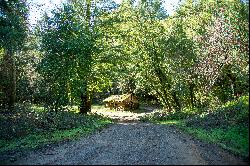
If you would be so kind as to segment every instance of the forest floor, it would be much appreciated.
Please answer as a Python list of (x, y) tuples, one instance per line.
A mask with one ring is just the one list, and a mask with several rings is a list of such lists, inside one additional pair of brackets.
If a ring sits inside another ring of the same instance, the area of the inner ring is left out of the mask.
[(93, 106), (92, 112), (95, 113), (100, 114), (98, 115), (106, 116), (117, 122), (136, 122), (140, 120), (140, 118), (146, 115), (151, 114), (157, 111), (159, 108), (152, 106), (140, 106), (140, 108), (135, 110), (123, 111), (110, 110), (109, 108), (104, 108), (102, 107), (98, 108), (98, 106)]
[(118, 122), (104, 129), (86, 137), (83, 137), (78, 140), (64, 142), (48, 145), (35, 150), (28, 151), (18, 156), (13, 155), (14, 160), (10, 161), (4, 161), (4, 164), (18, 165), (21, 164), (39, 164), (43, 165), (52, 164), (76, 164), (97, 165), (101, 164), (122, 165), (151, 165), (166, 165), (187, 164), (194, 165), (198, 164), (205, 165), (248, 165), (243, 160), (213, 144), (202, 142), (184, 133), (180, 130), (173, 126), (149, 123), (145, 123), (137, 121), (140, 116), (154, 111), (154, 108), (143, 108), (146, 112), (125, 112), (107, 111), (100, 112), (100, 110), (95, 112), (111, 117)]

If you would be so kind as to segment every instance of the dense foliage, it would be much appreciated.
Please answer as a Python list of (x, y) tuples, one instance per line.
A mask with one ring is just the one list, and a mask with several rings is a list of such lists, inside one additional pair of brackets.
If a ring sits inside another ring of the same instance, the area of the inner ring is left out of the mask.
[[(0, 87), (0, 95), (1, 105), (8, 105), (9, 108), (13, 108), (15, 102), (16, 94), (16, 68), (15, 64), (16, 58), (19, 58), (17, 51), (21, 50), (24, 43), (24, 40), (27, 35), (27, 18), (28, 8), (26, 4), (26, 0), (10, 0), (8, 1), (4, 0), (0, 2), (0, 68), (0, 80), (1, 78)], [(17, 57), (14, 56), (17, 54)]]
[(199, 109), (195, 108), (184, 109), (180, 112), (172, 112), (158, 111), (152, 114), (142, 117), (140, 121), (149, 121), (157, 123), (173, 125), (203, 140), (214, 143), (234, 153), (243, 157), (248, 161), (249, 155), (249, 96), (243, 96), (235, 100), (229, 101), (224, 104), (215, 106), (217, 108), (209, 109)]
[[(90, 112), (93, 99), (103, 99), (111, 94), (134, 93), (142, 101), (155, 100), (156, 105), (163, 107), (161, 112), (151, 115), (143, 120), (173, 120), (188, 119), (186, 123), (188, 127), (197, 125), (203, 129), (210, 129), (218, 126), (223, 129), (227, 126), (245, 128), (249, 126), (249, 111), (248, 107), (249, 85), (249, 2), (238, 0), (184, 0), (180, 2), (174, 14), (170, 16), (164, 8), (162, 0), (123, 0), (119, 5), (111, 0), (68, 0), (50, 11), (45, 12), (35, 28), (28, 30), (28, 11), (29, 7), (26, 0), (0, 0), (0, 111), (1, 117), (1, 138), (14, 138), (15, 134), (20, 135), (35, 134), (33, 132), (54, 131), (54, 129), (63, 130), (86, 125), (92, 122), (91, 116), (65, 113), (65, 108), (76, 106), (80, 113)], [(28, 109), (18, 109), (26, 103), (43, 105), (45, 112), (36, 113)], [(15, 126), (6, 128), (10, 124), (22, 125), (15, 131)], [(19, 123), (19, 119), (28, 120), (23, 125)], [(93, 121), (102, 119), (98, 117)], [(69, 121), (66, 116), (70, 116)]]
[(82, 19), (76, 12), (71, 5), (64, 5), (62, 8), (54, 11), (53, 12), (54, 17), (50, 18), (45, 16), (39, 31), (39, 36), (41, 36), (41, 42), (40, 49), (45, 52), (39, 65), (38, 70), (41, 74), (45, 80), (45, 85), (48, 89), (48, 93), (51, 97), (47, 100), (48, 104), (52, 105), (56, 108), (63, 106), (69, 105), (75, 98), (75, 101), (79, 100), (81, 93), (87, 85), (83, 85), (85, 81), (88, 77), (88, 73), (90, 72), (91, 58), (91, 53), (94, 48), (94, 42), (91, 36), (87, 30)]
[[(17, 82), (17, 101), (28, 101), (45, 104), (49, 107), (56, 110), (67, 105), (79, 105), (81, 110), (89, 111), (91, 102), (97, 93), (106, 92), (120, 93), (133, 92), (142, 97), (152, 96), (158, 99), (159, 103), (168, 110), (181, 110), (187, 107), (209, 107), (221, 104), (247, 94), (249, 89), (248, 78), (249, 67), (248, 62), (249, 41), (248, 36), (249, 14), (248, 3), (236, 0), (230, 1), (195, 1), (187, 0), (180, 3), (176, 11), (172, 16), (168, 16), (160, 0), (150, 0), (135, 2), (127, 0), (118, 5), (111, 1), (87, 1), (69, 1), (52, 10), (50, 14), (45, 14), (33, 32), (24, 40), (27, 33), (25, 22), (27, 18), (27, 9), (25, 1), (1, 1), (1, 60), (2, 64), (1, 71), (1, 80), (6, 80), (1, 83), (1, 103), (13, 103), (16, 89), (15, 82)], [(6, 95), (9, 83), (13, 82), (12, 95), (7, 101)], [(20, 49), (18, 56), (14, 56), (15, 51)], [(7, 57), (12, 58), (11, 63), (7, 63)], [(6, 75), (7, 71), (11, 71), (8, 80)]]
[(1, 155), (6, 154), (6, 152), (13, 150), (18, 150), (20, 151), (26, 149), (35, 148), (45, 144), (49, 144), (60, 141), (67, 141), (73, 139), (77, 139), (85, 135), (93, 132), (106, 126), (112, 122), (109, 118), (105, 118), (97, 114), (81, 115), (77, 114), (77, 108), (71, 108), (69, 107), (63, 111), (56, 113), (57, 112), (52, 112), (42, 107), (36, 105), (27, 104), (23, 105), (17, 105), (14, 111), (10, 114), (0, 114), (0, 151)]

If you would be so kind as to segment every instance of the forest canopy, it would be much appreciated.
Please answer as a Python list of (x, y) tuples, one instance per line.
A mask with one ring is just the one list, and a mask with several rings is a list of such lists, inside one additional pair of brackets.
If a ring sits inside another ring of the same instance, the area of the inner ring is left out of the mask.
[(66, 1), (60, 6), (52, 10), (50, 14), (45, 13), (34, 29), (30, 30), (28, 26), (28, 3), (24, 0), (2, 0), (0, 4), (0, 95), (1, 107), (13, 108), (16, 103), (29, 102), (44, 105), (50, 109), (57, 111), (67, 105), (78, 105), (81, 113), (90, 112), (91, 105), (99, 96), (106, 97), (111, 94), (134, 93), (142, 99), (153, 98), (167, 110), (181, 111), (185, 108), (207, 108), (233, 100), (249, 93), (249, 61), (248, 57), (249, 47), (249, 1), (231, 0), (186, 0), (181, 2), (173, 15), (169, 16), (161, 0), (125, 0), (118, 4), (111, 0), (106, 1), (100, 0), (84, 0)]

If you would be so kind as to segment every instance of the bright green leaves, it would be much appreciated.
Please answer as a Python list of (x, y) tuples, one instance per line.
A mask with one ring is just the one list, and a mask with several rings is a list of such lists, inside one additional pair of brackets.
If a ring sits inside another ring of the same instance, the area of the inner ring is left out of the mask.
[(27, 34), (27, 17), (28, 9), (26, 4), (24, 0), (12, 0), (6, 1), (8, 0), (3, 0), (0, 4), (0, 48), (3, 48), (15, 51), (21, 48), (23, 45), (24, 40)]
[(49, 90), (49, 94), (51, 94), (51, 99), (53, 102), (57, 101), (57, 106), (65, 105), (76, 102), (83, 90), (83, 82), (88, 79), (88, 74), (90, 71), (90, 67), (92, 62), (91, 55), (94, 45), (94, 41), (85, 27), (86, 26), (83, 21), (77, 13), (75, 9), (69, 4), (64, 4), (63, 7), (53, 11), (52, 13), (52, 17), (45, 17), (39, 33), (41, 38), (41, 50), (45, 51), (44, 54), (44, 58), (43, 58), (39, 68), (40, 73), (44, 76), (48, 84)]
[[(74, 5), (67, 4), (53, 11), (51, 17), (45, 17), (40, 27), (41, 47), (44, 56), (39, 69), (46, 81), (49, 92), (53, 98), (53, 102), (58, 100), (65, 105), (69, 103), (78, 103), (80, 93), (88, 91), (95, 92), (100, 92), (111, 86), (118, 86), (123, 94), (131, 90), (137, 93), (144, 92), (155, 95), (165, 107), (178, 109), (182, 107), (200, 105), (204, 104), (202, 97), (217, 99), (219, 95), (227, 89), (236, 93), (245, 91), (243, 89), (248, 87), (246, 74), (248, 70), (247, 56), (248, 46), (248, 14), (247, 5), (238, 1), (207, 1), (203, 0), (197, 1), (188, 0), (182, 3), (173, 16), (167, 17), (160, 1), (156, 0), (137, 1), (123, 1), (120, 5), (116, 5), (111, 1), (75, 1)], [(86, 10), (87, 6), (91, 6), (91, 10)], [(231, 80), (226, 83), (225, 78)], [(216, 91), (216, 93), (207, 93), (211, 91)]]
[(6, 102), (9, 108), (13, 108), (15, 103), (16, 97), (16, 69), (15, 62), (16, 60), (14, 56), (17, 52), (21, 50), (24, 44), (24, 41), (27, 35), (28, 30), (27, 21), (28, 8), (25, 0), (1, 0), (0, 5), (0, 48), (3, 52), (3, 58), (0, 62), (0, 81), (1, 79), (0, 85), (1, 101), (0, 106), (5, 106)]

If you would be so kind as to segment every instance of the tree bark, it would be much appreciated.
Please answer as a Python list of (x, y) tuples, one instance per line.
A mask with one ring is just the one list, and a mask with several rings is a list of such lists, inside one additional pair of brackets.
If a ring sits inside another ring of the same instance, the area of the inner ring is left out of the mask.
[[(93, 48), (88, 48), (86, 55), (87, 55), (86, 59), (87, 59), (86, 65), (87, 71), (84, 79), (85, 79), (83, 83), (83, 91), (81, 95), (80, 113), (82, 113), (86, 114), (86, 113), (91, 111), (91, 98), (88, 91), (88, 82), (89, 74), (91, 70), (91, 60), (92, 62), (91, 55), (91, 49)], [(91, 2), (93, 1), (89, 0), (86, 0), (86, 13), (85, 17), (86, 25), (86, 30), (87, 34), (91, 36)]]
[(175, 102), (175, 107), (177, 111), (178, 109), (178, 112), (181, 108), (181, 105), (176, 93), (176, 92), (175, 90), (172, 94), (174, 102)]
[(169, 83), (167, 82), (166, 84), (167, 79), (164, 74), (160, 68), (161, 67), (155, 67), (154, 70), (156, 75), (159, 80), (161, 86), (161, 90), (163, 94), (163, 100), (165, 105), (168, 109), (172, 109), (172, 107), (171, 103), (173, 102), (170, 95), (168, 90), (166, 90), (171, 88)]
[(91, 100), (87, 94), (81, 94), (81, 102), (80, 109), (80, 113), (87, 114), (87, 112), (91, 112)]
[(190, 101), (192, 107), (195, 107), (195, 102), (194, 89), (195, 85), (192, 83), (188, 83), (189, 85)]
[(86, 114), (88, 114), (86, 113), (91, 111), (91, 100), (90, 96), (88, 92), (87, 86), (87, 82), (85, 81), (83, 84), (84, 89), (83, 90), (82, 94), (81, 95), (81, 99), (80, 110), (79, 108), (80, 112), (81, 113)]

